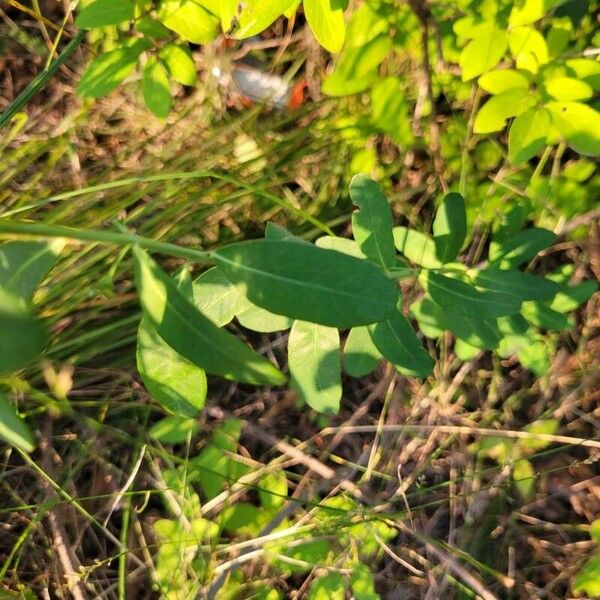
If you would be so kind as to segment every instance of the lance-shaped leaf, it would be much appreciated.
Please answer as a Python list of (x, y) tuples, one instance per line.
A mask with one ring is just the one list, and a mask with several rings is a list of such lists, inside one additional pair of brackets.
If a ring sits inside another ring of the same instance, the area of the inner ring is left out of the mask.
[(394, 266), (395, 256), (394, 239), (392, 233), (392, 214), (387, 200), (375, 182), (365, 175), (359, 174), (354, 177), (350, 185), (350, 196), (353, 203), (360, 208), (352, 214), (352, 221), (353, 235), (361, 250), (369, 259), (385, 269), (390, 269)]
[(292, 386), (309, 406), (320, 413), (329, 414), (337, 414), (342, 394), (341, 377), (340, 342), (338, 329), (298, 320), (293, 323), (288, 340), (288, 361)]
[(62, 240), (58, 239), (49, 242), (13, 241), (0, 244), (0, 285), (6, 290), (22, 298), (29, 303), (36, 289), (55, 263), (60, 252), (65, 244)]
[(547, 110), (538, 107), (529, 109), (515, 119), (510, 128), (508, 141), (509, 157), (512, 164), (520, 164), (526, 162), (538, 153), (545, 146), (550, 126), (550, 116)]
[(26, 452), (31, 452), (34, 448), (34, 439), (25, 423), (17, 413), (7, 398), (0, 392), (0, 439)]
[(376, 367), (382, 357), (371, 339), (368, 328), (364, 327), (356, 327), (351, 330), (347, 338), (344, 346), (343, 359), (344, 368), (347, 373), (354, 377), (362, 377), (372, 372)]
[(424, 349), (408, 321), (397, 309), (388, 320), (371, 325), (369, 329), (373, 342), (381, 354), (391, 362), (402, 373), (408, 376), (424, 377), (430, 374), (433, 368), (434, 362), (432, 358)]
[(559, 291), (553, 299), (549, 306), (554, 310), (563, 313), (569, 312), (574, 310), (589, 299), (599, 288), (599, 284), (594, 281), (586, 281), (573, 286), (563, 285), (559, 285)]
[(295, 0), (247, 0), (242, 4), (242, 8), (237, 18), (237, 25), (232, 33), (235, 38), (241, 39), (254, 36), (266, 29), (280, 16), (292, 6), (295, 4)]
[(90, 29), (114, 25), (133, 19), (135, 10), (135, 3), (129, 0), (97, 0), (84, 7), (79, 14), (75, 21), (76, 26), (85, 29)]
[(285, 382), (285, 378), (281, 372), (265, 358), (257, 354), (231, 334), (217, 326), (195, 308), (179, 290), (173, 280), (161, 270), (155, 262), (140, 247), (134, 247), (136, 267), (136, 282), (143, 311), (165, 342), (185, 358), (204, 369), (209, 373), (222, 376), (228, 379), (259, 385), (278, 385)]
[(434, 241), (435, 245), (437, 258), (443, 263), (447, 263), (455, 260), (465, 241), (467, 230), (465, 203), (461, 194), (452, 192), (446, 195), (437, 210), (433, 226)]
[(206, 376), (203, 369), (192, 363), (170, 347), (158, 334), (148, 318), (144, 317), (140, 324), (137, 340), (137, 367), (145, 387), (154, 399), (169, 412), (182, 417), (195, 417), (204, 406), (207, 392)]
[(555, 241), (555, 234), (547, 229), (533, 227), (518, 232), (513, 235), (493, 244), (490, 249), (490, 262), (495, 266), (499, 265), (501, 269), (506, 269), (515, 268), (526, 262), (534, 257), (543, 249), (550, 246)]
[(421, 279), (432, 300), (448, 313), (454, 311), (459, 314), (469, 317), (476, 315), (479, 319), (494, 318), (519, 312), (521, 305), (521, 298), (505, 292), (495, 291), (478, 291), (474, 285), (431, 271), (426, 271), (421, 274)]
[(236, 315), (239, 322), (242, 326), (253, 331), (264, 333), (268, 333), (287, 330), (292, 326), (292, 319), (288, 317), (272, 313), (260, 307), (252, 305)]
[(6, 373), (20, 368), (32, 361), (43, 351), (47, 341), (45, 328), (42, 322), (30, 312), (25, 301), (21, 298), (0, 287), (0, 373)]
[(421, 232), (401, 226), (393, 228), (393, 236), (395, 247), (408, 259), (414, 263), (427, 268), (434, 268), (442, 266), (442, 264), (436, 255), (436, 248), (433, 240)]
[(307, 244), (294, 241), (256, 240), (226, 246), (213, 252), (212, 256), (222, 272), (232, 283), (237, 284), (251, 302), (274, 313), (297, 319), (334, 327), (345, 328), (372, 323), (386, 318), (394, 310), (397, 294), (395, 286), (378, 267), (370, 262)]
[(523, 303), (522, 312), (523, 316), (531, 323), (536, 326), (551, 331), (562, 331), (570, 329), (574, 327), (574, 322), (564, 314), (554, 310), (543, 303), (531, 301)]
[(304, 0), (303, 4), (305, 17), (317, 41), (326, 49), (331, 52), (336, 53), (340, 51), (343, 45), (345, 37), (346, 29), (344, 17), (344, 12), (347, 2), (344, 0)]
[(539, 301), (551, 300), (556, 295), (560, 288), (558, 284), (546, 278), (533, 275), (529, 273), (513, 270), (502, 270), (494, 268), (487, 268), (489, 269), (479, 270), (474, 274), (473, 280), (477, 287), (488, 290), (492, 290), (500, 291), (512, 294), (524, 300), (541, 300)]

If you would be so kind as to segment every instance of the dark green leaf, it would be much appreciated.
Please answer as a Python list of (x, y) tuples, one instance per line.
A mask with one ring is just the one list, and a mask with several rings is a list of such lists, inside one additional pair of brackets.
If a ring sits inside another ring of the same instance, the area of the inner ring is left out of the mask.
[(135, 246), (134, 251), (136, 262), (136, 283), (144, 313), (149, 319), (158, 333), (173, 349), (193, 363), (203, 368), (209, 373), (222, 376), (228, 379), (259, 385), (279, 385), (285, 382), (285, 376), (267, 360), (253, 351), (234, 336), (217, 326), (197, 310), (178, 289), (176, 285), (141, 248)]
[(534, 227), (519, 232), (494, 245), (490, 252), (490, 261), (493, 266), (498, 266), (502, 269), (516, 268), (534, 257), (542, 250), (552, 245), (555, 239), (555, 234), (548, 230)]
[(345, 596), (345, 581), (342, 575), (336, 572), (331, 572), (327, 574), (316, 578), (309, 587), (307, 600), (344, 600)]
[(443, 263), (453, 262), (457, 256), (465, 241), (467, 231), (465, 202), (461, 194), (452, 192), (446, 195), (437, 210), (433, 226), (434, 241), (436, 249), (437, 258)]
[(502, 270), (494, 268), (483, 269), (476, 271), (473, 280), (478, 287), (488, 290), (494, 290), (501, 291), (515, 295), (524, 300), (537, 300), (541, 301), (550, 300), (554, 297), (561, 287), (551, 280), (524, 272), (513, 270)]
[(76, 26), (85, 29), (90, 29), (114, 25), (133, 19), (135, 10), (135, 4), (129, 0), (96, 0), (83, 8), (80, 12), (75, 21)]
[(148, 107), (158, 118), (165, 119), (169, 114), (172, 102), (167, 71), (158, 58), (150, 56), (144, 68), (143, 75), (143, 93), (145, 102)]
[(268, 222), (266, 226), (265, 233), (265, 238), (267, 239), (283, 241), (286, 240), (291, 240), (303, 242), (305, 241), (303, 239), (296, 236), (289, 231), (284, 227), (272, 222)]
[(251, 302), (272, 312), (298, 319), (335, 327), (344, 328), (367, 324), (384, 319), (394, 310), (397, 294), (394, 284), (386, 278), (379, 268), (368, 261), (358, 259), (333, 251), (325, 250), (312, 245), (290, 241), (257, 240), (229, 245), (215, 251), (212, 256), (225, 276), (233, 283), (240, 287)]
[(522, 312), (523, 316), (531, 323), (538, 327), (551, 331), (562, 331), (570, 329), (574, 327), (574, 322), (565, 315), (552, 309), (543, 303), (531, 301), (523, 303)]
[(347, 373), (354, 377), (362, 377), (372, 372), (376, 367), (382, 356), (373, 343), (367, 327), (353, 327), (348, 336), (344, 347), (343, 358), (344, 368)]
[(401, 226), (393, 228), (393, 236), (395, 247), (407, 258), (415, 264), (428, 268), (433, 268), (439, 267), (443, 266), (436, 256), (436, 248), (433, 240), (421, 232)]
[(136, 21), (136, 29), (144, 35), (152, 39), (159, 40), (169, 38), (171, 35), (170, 31), (158, 21), (149, 17), (142, 17)]
[(392, 214), (387, 200), (375, 182), (365, 175), (359, 174), (354, 177), (350, 185), (350, 195), (352, 202), (360, 209), (352, 213), (352, 221), (353, 235), (361, 250), (369, 259), (385, 269), (390, 269), (394, 266), (395, 258), (394, 240), (392, 233)]
[(0, 439), (26, 452), (33, 452), (35, 443), (33, 437), (24, 421), (20, 418), (8, 399), (0, 391)]
[(188, 418), (174, 415), (162, 419), (153, 425), (149, 432), (150, 437), (162, 443), (173, 444), (185, 443), (189, 437), (193, 438), (198, 433), (200, 429), (198, 420), (193, 418)]

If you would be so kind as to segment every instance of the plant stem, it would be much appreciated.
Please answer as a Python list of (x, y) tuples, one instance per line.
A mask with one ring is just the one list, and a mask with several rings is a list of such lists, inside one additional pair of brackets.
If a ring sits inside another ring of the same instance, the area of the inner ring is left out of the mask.
[(85, 230), (62, 226), (18, 221), (8, 221), (0, 220), (0, 233), (49, 237), (60, 237), (90, 242), (96, 242), (104, 244), (112, 244), (121, 246), (130, 245), (138, 245), (143, 248), (192, 261), (196, 263), (210, 263), (210, 253), (205, 251), (189, 249), (174, 244), (152, 240), (133, 234), (94, 230)]

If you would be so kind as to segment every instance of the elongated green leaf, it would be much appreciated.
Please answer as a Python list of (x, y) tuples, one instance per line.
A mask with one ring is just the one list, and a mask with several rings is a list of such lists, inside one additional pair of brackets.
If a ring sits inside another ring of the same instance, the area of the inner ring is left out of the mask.
[(292, 319), (288, 317), (274, 314), (262, 308), (250, 304), (250, 306), (236, 315), (239, 322), (244, 328), (263, 333), (267, 333), (288, 330), (292, 325)]
[(496, 290), (506, 292), (517, 296), (523, 300), (551, 300), (556, 295), (560, 288), (558, 284), (548, 279), (519, 271), (513, 270), (502, 270), (494, 268), (477, 271), (474, 275), (473, 281), (478, 287), (490, 290)]
[(288, 493), (288, 484), (286, 472), (279, 468), (271, 471), (260, 479), (258, 487), (258, 495), (262, 506), (269, 511), (276, 511), (285, 503)]
[(459, 338), (457, 338), (454, 346), (454, 350), (457, 356), (461, 361), (466, 362), (476, 357), (481, 351), (479, 348), (470, 345), (466, 342)]
[(591, 156), (600, 156), (600, 113), (589, 106), (578, 102), (551, 102), (545, 106), (551, 112), (552, 123), (572, 148), (581, 154)]
[(498, 64), (504, 55), (508, 46), (508, 41), (506, 32), (498, 27), (492, 21), (486, 25), (480, 36), (470, 41), (460, 54), (459, 62), (462, 72), (462, 80), (467, 81), (491, 70)]
[(517, 296), (501, 291), (478, 291), (474, 285), (431, 271), (422, 272), (421, 278), (432, 300), (447, 312), (454, 311), (459, 314), (469, 317), (476, 315), (481, 319), (498, 317), (513, 314), (519, 312), (522, 301)]
[(554, 310), (563, 313), (569, 312), (576, 309), (590, 298), (599, 288), (599, 283), (592, 281), (588, 281), (572, 286), (563, 285), (559, 287), (559, 291), (553, 299), (549, 306)]
[(544, 303), (531, 301), (523, 303), (522, 314), (527, 321), (538, 327), (551, 331), (564, 331), (574, 327), (574, 322), (564, 314), (552, 309)]
[(480, 134), (493, 132), (502, 130), (506, 125), (507, 120), (512, 117), (518, 116), (536, 104), (537, 99), (534, 93), (525, 88), (513, 88), (492, 97), (481, 107), (476, 116), (474, 123), (474, 132)]
[(284, 240), (291, 240), (295, 241), (304, 242), (303, 239), (296, 236), (289, 231), (284, 227), (272, 222), (268, 222), (265, 229), (265, 238), (268, 239), (283, 241)]
[(158, 334), (148, 318), (144, 317), (139, 327), (137, 341), (137, 367), (145, 387), (154, 399), (169, 412), (182, 417), (195, 417), (204, 406), (207, 390), (206, 376), (203, 369), (192, 363), (170, 347)]
[(374, 344), (382, 355), (386, 358), (402, 373), (408, 376), (424, 377), (430, 374), (433, 368), (434, 362), (430, 355), (426, 352), (406, 318), (397, 309), (388, 320), (369, 326), (369, 330)]
[(362, 377), (372, 372), (377, 366), (382, 357), (372, 341), (368, 328), (364, 327), (356, 327), (351, 330), (345, 342), (343, 354), (343, 362), (345, 371), (350, 375), (354, 377)]
[(27, 302), (31, 300), (36, 289), (55, 263), (60, 252), (64, 245), (63, 240), (57, 239), (51, 242), (13, 241), (0, 244), (0, 286), (6, 290), (22, 298)]
[(242, 5), (242, 9), (238, 15), (237, 20), (237, 25), (231, 34), (238, 39), (248, 38), (258, 34), (266, 29), (279, 17), (287, 10), (294, 5), (295, 0), (246, 0)]
[(344, 17), (344, 11), (346, 3), (344, 0), (303, 0), (304, 13), (307, 21), (317, 41), (326, 49), (331, 52), (336, 53), (340, 51), (344, 43), (346, 28)]
[(450, 329), (447, 321), (447, 317), (442, 308), (437, 305), (429, 298), (426, 296), (410, 305), (410, 314), (417, 320), (419, 326), (419, 330), (427, 337), (431, 339), (436, 339), (440, 337), (444, 331)]
[(360, 209), (352, 213), (352, 221), (353, 235), (361, 250), (369, 259), (385, 269), (390, 269), (394, 266), (395, 258), (394, 240), (392, 233), (392, 214), (387, 200), (375, 182), (365, 175), (359, 174), (354, 177), (350, 185), (350, 195), (352, 202)]
[(533, 227), (532, 228), (520, 231), (511, 236), (493, 245), (490, 249), (490, 263), (495, 267), (500, 266), (501, 269), (505, 269), (516, 268), (534, 257), (542, 250), (552, 245), (555, 239), (555, 234), (547, 229)]
[(515, 3), (512, 8), (509, 18), (509, 24), (511, 27), (515, 27), (532, 23), (540, 19), (559, 2), (556, 0), (525, 0), (521, 3)]
[(325, 235), (315, 240), (315, 245), (320, 248), (331, 250), (335, 250), (335, 251), (362, 259), (366, 258), (365, 253), (364, 255), (356, 241), (350, 239), (334, 236)]
[(372, 323), (384, 319), (394, 310), (397, 294), (394, 284), (386, 278), (379, 268), (368, 261), (358, 259), (333, 251), (325, 250), (312, 245), (292, 241), (257, 240), (229, 245), (215, 251), (212, 255), (219, 268), (226, 277), (240, 288), (251, 302), (274, 313), (298, 319), (335, 327), (345, 328)]
[(452, 192), (446, 195), (438, 208), (433, 225), (434, 240), (437, 258), (443, 263), (447, 263), (455, 260), (465, 241), (467, 231), (465, 203), (461, 194)]
[(179, 34), (184, 39), (195, 44), (203, 44), (212, 42), (219, 34), (221, 22), (219, 18), (195, 0), (161, 0), (158, 12), (158, 18), (167, 28)]
[(463, 316), (454, 312), (448, 312), (444, 311), (445, 317), (448, 327), (458, 339), (473, 347), (492, 350), (497, 348), (501, 338), (501, 334), (496, 323), (493, 319), (481, 319), (473, 316), (469, 317)]
[(530, 85), (530, 77), (526, 71), (522, 71), (507, 69), (502, 69), (489, 72), (481, 76), (478, 81), (479, 86), (486, 91), (492, 94), (498, 94), (507, 91), (511, 89), (520, 88), (528, 89)]
[(174, 444), (185, 443), (189, 437), (195, 437), (200, 429), (198, 419), (184, 417), (173, 415), (162, 419), (152, 426), (149, 432), (150, 437), (162, 443)]
[(115, 89), (135, 69), (140, 53), (152, 46), (147, 40), (139, 39), (128, 45), (124, 45), (102, 54), (92, 61), (82, 76), (77, 89), (78, 94), (83, 97), (98, 98), (106, 95)]
[(584, 81), (570, 77), (555, 77), (544, 82), (544, 87), (547, 94), (557, 101), (570, 101), (585, 100), (591, 98), (594, 92), (593, 88)]
[(235, 316), (251, 306), (250, 302), (241, 294), (233, 284), (226, 279), (216, 266), (202, 273), (193, 283), (193, 298), (194, 304), (203, 314), (220, 327), (225, 325), (232, 321)]
[(159, 55), (167, 68), (169, 73), (174, 80), (183, 85), (190, 86), (195, 85), (197, 78), (197, 74), (196, 69), (192, 55), (189, 49), (181, 45), (175, 44), (167, 44), (160, 49)]
[(198, 311), (177, 288), (175, 284), (141, 248), (135, 246), (134, 251), (136, 266), (136, 283), (144, 312), (158, 333), (174, 350), (193, 363), (203, 368), (209, 373), (222, 376), (228, 379), (259, 385), (279, 385), (285, 381), (285, 377), (269, 361), (255, 353), (251, 349), (225, 330), (220, 329)]
[(442, 264), (436, 255), (436, 251), (435, 242), (430, 238), (421, 232), (401, 226), (393, 228), (393, 236), (395, 247), (407, 258), (418, 265), (428, 268), (434, 268), (441, 267)]
[(167, 71), (158, 58), (150, 56), (144, 68), (143, 77), (143, 93), (145, 102), (147, 106), (158, 118), (165, 119), (169, 114), (172, 102)]
[(7, 398), (0, 391), (0, 439), (26, 452), (32, 452), (34, 449), (34, 439), (29, 429), (24, 421), (19, 416)]
[(509, 158), (513, 164), (520, 164), (529, 160), (545, 147), (550, 125), (550, 116), (547, 110), (540, 108), (531, 108), (517, 117), (512, 124), (509, 131), (508, 147), (509, 151)]
[(540, 66), (548, 62), (548, 50), (546, 42), (544, 38), (538, 30), (532, 27), (525, 26), (512, 29), (508, 32), (509, 46), (518, 68), (527, 70), (536, 75)]
[(29, 312), (27, 305), (23, 299), (0, 287), (0, 373), (10, 372), (24, 366), (35, 359), (43, 351), (47, 341), (46, 330), (41, 321)]
[(346, 585), (344, 579), (340, 573), (332, 572), (316, 578), (309, 587), (307, 600), (342, 600), (346, 597), (345, 592)]
[(75, 21), (76, 26), (85, 29), (90, 29), (114, 25), (133, 19), (134, 15), (135, 7), (134, 3), (129, 0), (96, 0), (82, 9)]
[(292, 326), (288, 341), (288, 361), (292, 385), (302, 399), (313, 409), (323, 414), (337, 414), (342, 394), (341, 377), (340, 344), (339, 333), (337, 329), (297, 320)]
[(135, 21), (135, 28), (145, 36), (155, 40), (160, 40), (168, 38), (172, 35), (170, 32), (163, 24), (156, 20), (149, 17), (143, 17)]
[(227, 33), (231, 28), (232, 22), (236, 15), (240, 4), (238, 0), (198, 0), (200, 4), (206, 7), (212, 13), (220, 17), (222, 30)]

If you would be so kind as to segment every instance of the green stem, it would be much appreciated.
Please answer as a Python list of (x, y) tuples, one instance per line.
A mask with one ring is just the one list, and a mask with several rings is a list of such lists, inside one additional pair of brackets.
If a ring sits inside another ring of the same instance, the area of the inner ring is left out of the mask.
[(181, 247), (170, 243), (156, 241), (133, 234), (112, 232), (96, 230), (83, 230), (69, 227), (18, 221), (10, 221), (0, 220), (0, 233), (37, 236), (54, 238), (60, 237), (90, 242), (96, 242), (104, 244), (112, 244), (121, 246), (132, 245), (138, 245), (143, 248), (161, 253), (186, 259), (198, 263), (211, 263), (209, 252)]

